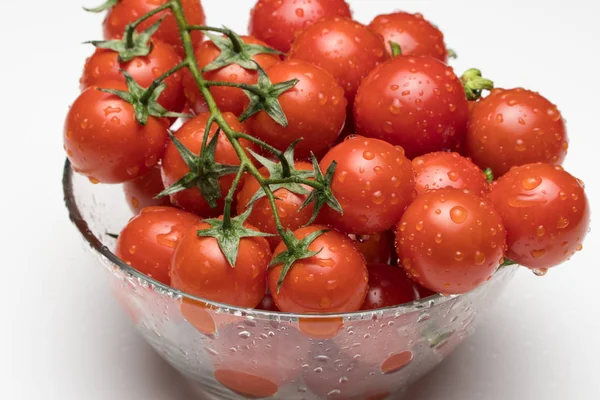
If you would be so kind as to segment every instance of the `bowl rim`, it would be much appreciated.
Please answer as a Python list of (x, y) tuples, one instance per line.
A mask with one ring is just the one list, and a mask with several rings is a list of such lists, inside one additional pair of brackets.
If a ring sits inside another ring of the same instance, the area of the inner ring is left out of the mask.
[[(75, 226), (84, 240), (96, 254), (107, 260), (127, 275), (135, 277), (138, 281), (147, 283), (154, 291), (158, 290), (161, 294), (176, 298), (187, 299), (204, 304), (209, 308), (215, 308), (230, 313), (238, 312), (244, 315), (255, 315), (269, 318), (314, 319), (331, 319), (336, 318), (355, 319), (370, 319), (384, 313), (394, 312), (397, 316), (417, 311), (431, 308), (435, 305), (440, 305), (469, 294), (453, 295), (446, 296), (438, 294), (409, 303), (373, 310), (363, 310), (341, 313), (308, 313), (304, 314), (268, 311), (239, 307), (209, 300), (175, 289), (143, 274), (124, 262), (111, 251), (89, 228), (77, 205), (73, 189), (73, 178), (74, 172), (68, 157), (64, 165), (62, 181), (65, 206), (69, 213), (69, 219)], [(511, 268), (499, 268), (493, 276), (492, 280), (498, 279), (499, 272)]]

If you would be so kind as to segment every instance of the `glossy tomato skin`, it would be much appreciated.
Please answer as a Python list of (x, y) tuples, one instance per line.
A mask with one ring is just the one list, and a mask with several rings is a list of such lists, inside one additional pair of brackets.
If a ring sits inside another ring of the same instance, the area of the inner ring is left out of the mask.
[[(271, 268), (268, 273), (268, 283), (270, 291), (277, 306), (282, 312), (307, 313), (325, 313), (358, 311), (363, 303), (368, 289), (368, 274), (366, 265), (363, 257), (348, 237), (334, 230), (330, 230), (317, 238), (308, 248), (312, 251), (322, 250), (318, 255), (295, 262), (286, 277), (279, 292), (277, 285), (283, 266), (279, 264)], [(313, 225), (294, 231), (295, 238), (301, 239), (316, 231), (326, 229), (324, 226)], [(286, 250), (285, 244), (281, 243), (274, 252), (274, 257)]]
[[(119, 63), (117, 52), (106, 49), (97, 49), (91, 57), (87, 59), (80, 82), (82, 90), (90, 86), (101, 84), (105, 81), (119, 81), (126, 83), (121, 70), (128, 72), (141, 87), (149, 87), (154, 80), (180, 63), (181, 59), (171, 46), (156, 39), (152, 41), (152, 51), (147, 57), (137, 57), (128, 62)], [(169, 111), (181, 112), (185, 104), (182, 79), (183, 72), (179, 71), (165, 79), (166, 88), (159, 97), (159, 103)]]
[[(447, 62), (448, 51), (444, 42), (444, 35), (438, 28), (424, 18), (422, 14), (417, 13), (413, 14), (405, 12), (396, 12), (391, 14), (379, 15), (368, 25), (372, 30), (382, 36), (386, 45), (391, 41), (400, 45), (403, 56), (429, 56), (437, 59), (443, 62)], [(391, 46), (387, 45), (388, 54), (392, 57)]]
[[(168, 0), (120, 0), (116, 5), (109, 10), (103, 25), (105, 39), (111, 39), (122, 38), (125, 31), (126, 26), (151, 11), (165, 4)], [(138, 26), (138, 31), (146, 30), (160, 19), (166, 15), (154, 37), (172, 46), (180, 56), (184, 56), (184, 52), (176, 20), (170, 11), (166, 10), (153, 16)], [(200, 0), (182, 0), (181, 2), (188, 24), (193, 25), (205, 25), (205, 15)], [(193, 43), (201, 43), (204, 35), (201, 31), (192, 31), (191, 35)]]
[(466, 189), (475, 194), (484, 197), (486, 196), (489, 190), (489, 185), (485, 175), (482, 170), (473, 163), (470, 159), (463, 157), (457, 153), (443, 152), (436, 152), (427, 154), (416, 158), (412, 161), (416, 176), (416, 189), (419, 195), (423, 195), (430, 190), (435, 190), (448, 187), (452, 187), (458, 189)]
[(160, 165), (159, 167), (158, 165), (149, 170), (147, 173), (133, 180), (125, 182), (123, 186), (127, 202), (131, 210), (136, 214), (146, 207), (157, 206), (171, 206), (170, 199), (166, 197), (159, 199), (154, 198), (165, 189), (162, 180)]
[[(228, 87), (211, 87), (210, 90), (219, 108), (222, 112), (230, 112), (236, 115), (241, 115), (244, 110), (247, 103), (248, 97), (241, 89)], [(245, 69), (237, 64), (231, 64), (231, 65), (212, 71), (205, 72), (201, 73), (206, 80), (236, 83), (256, 84), (259, 72)], [(205, 100), (201, 94), (194, 79), (190, 73), (186, 70), (183, 81), (185, 88), (185, 94), (196, 113), (208, 111)], [(216, 59), (220, 55), (221, 51), (212, 41), (206, 41), (196, 47), (195, 53), (199, 68), (201, 70)], [(279, 56), (271, 54), (259, 54), (252, 57), (263, 69), (267, 69), (272, 65), (280, 61)], [(248, 44), (256, 44), (266, 46), (265, 43), (253, 37), (247, 36), (242, 36), (243, 41)]]
[(400, 219), (404, 211), (414, 198), (414, 171), (410, 161), (405, 157), (402, 149), (381, 140), (355, 136), (332, 148), (321, 161), (320, 166), (323, 171), (327, 170), (334, 160), (338, 162), (331, 187), (333, 193), (342, 207), (343, 215), (328, 207), (322, 209), (322, 220), (340, 231), (362, 235), (380, 232), (391, 229)]
[[(82, 92), (72, 105), (67, 116), (64, 129), (64, 146), (74, 171), (86, 176), (94, 183), (122, 183), (143, 175), (158, 163), (164, 152), (168, 137), (166, 121), (150, 116), (145, 126), (140, 125), (135, 117), (133, 106), (115, 95), (99, 91), (95, 85)], [(102, 84), (102, 88), (122, 90), (127, 90), (126, 85), (120, 82), (107, 81)]]
[(349, 5), (343, 0), (258, 0), (251, 12), (249, 31), (252, 35), (264, 41), (274, 48), (285, 53), (288, 52), (297, 34), (321, 18), (336, 17), (344, 17), (351, 18), (352, 14)]
[(393, 263), (396, 261), (397, 257), (395, 252), (394, 243), (395, 236), (393, 231), (389, 230), (388, 231), (380, 232), (367, 235), (358, 235), (350, 234), (349, 237), (354, 241), (356, 246), (363, 255), (368, 265), (373, 264), (384, 264)]
[[(214, 217), (222, 213), (225, 197), (234, 180), (234, 174), (220, 177), (219, 182), (221, 188), (222, 196), (217, 202), (217, 208), (211, 208), (196, 186), (171, 195), (171, 203), (203, 217)], [(210, 113), (201, 113), (183, 125), (175, 134), (176, 138), (180, 140), (191, 152), (198, 155), (201, 149), (205, 129)], [(162, 163), (162, 174), (165, 187), (170, 187), (190, 171), (183, 160), (174, 144), (170, 141), (167, 147)], [(221, 131), (215, 153), (215, 161), (227, 165), (239, 165), (240, 161), (233, 147)], [(224, 113), (223, 115), (228, 124), (237, 132), (246, 132), (245, 126), (239, 123), (234, 115), (230, 113)], [(254, 144), (245, 140), (240, 140), (243, 147), (258, 151)], [(217, 125), (213, 124), (210, 131), (209, 140), (213, 138), (217, 130)]]
[(492, 203), (503, 219), (507, 230), (508, 249), (507, 257), (519, 264), (530, 268), (543, 269), (551, 268), (568, 260), (576, 251), (581, 250), (583, 241), (589, 229), (590, 217), (589, 203), (582, 183), (559, 166), (537, 163), (514, 168), (492, 185), (490, 196)]
[(462, 84), (451, 68), (438, 60), (430, 57), (396, 57), (382, 64), (363, 80), (357, 95), (354, 107), (354, 117), (357, 133), (366, 136), (381, 139), (404, 148), (408, 157), (412, 158), (431, 152), (457, 149), (464, 139), (466, 133), (468, 118), (468, 105)]
[(468, 155), (482, 168), (491, 168), (497, 178), (509, 171), (511, 167), (538, 162), (549, 163), (558, 165), (562, 164), (568, 150), (568, 138), (564, 120), (556, 106), (539, 94), (520, 88), (507, 90), (501, 89), (494, 89), (490, 95), (478, 102), (471, 114), (466, 142)]
[(309, 158), (311, 151), (317, 155), (323, 155), (338, 137), (344, 126), (346, 115), (347, 102), (344, 96), (344, 91), (330, 74), (320, 68), (301, 61), (290, 60), (274, 65), (266, 71), (273, 84), (295, 79), (299, 80), (296, 86), (282, 94), (278, 99), (288, 120), (288, 126), (284, 127), (275, 122), (267, 113), (263, 111), (250, 118), (247, 123), (248, 127), (252, 134), (283, 151), (296, 140), (303, 139), (296, 147), (295, 154), (297, 158)]
[(431, 296), (436, 293), (422, 287), (408, 277), (405, 271), (402, 267), (385, 264), (371, 264), (368, 266), (369, 274), (369, 291), (363, 304), (360, 310), (372, 310), (396, 306)]
[(167, 285), (171, 284), (169, 272), (174, 252), (183, 235), (193, 227), (201, 222), (199, 217), (176, 208), (170, 207), (149, 207), (143, 209), (140, 214), (130, 220), (127, 225), (121, 232), (117, 241), (115, 254), (127, 264), (148, 276)]
[(333, 75), (344, 89), (350, 106), (353, 102), (356, 92), (362, 80), (380, 63), (388, 58), (382, 38), (367, 27), (359, 23), (346, 18), (331, 18), (320, 20), (300, 33), (293, 43), (289, 58), (305, 61), (321, 67)]
[(460, 294), (468, 292), (483, 284), (491, 277), (498, 267), (504, 254), (506, 243), (506, 232), (500, 216), (484, 198), (458, 189), (448, 188), (430, 192), (417, 198), (407, 209), (397, 229), (396, 240), (397, 251), (404, 267), (410, 277), (426, 288), (436, 292), (447, 294)]
[[(197, 236), (197, 231), (210, 228), (207, 223), (202, 222), (189, 230), (180, 242), (175, 251), (170, 271), (172, 286), (187, 293), (212, 301), (224, 303), (239, 307), (252, 308), (256, 307), (264, 297), (266, 289), (266, 272), (271, 256), (271, 251), (266, 240), (261, 237), (242, 238), (239, 245), (238, 257), (234, 268), (230, 265), (221, 250), (215, 238)], [(257, 230), (251, 226), (247, 225), (249, 229)]]
[[(283, 188), (274, 191), (278, 213), (283, 227), (293, 231), (300, 228), (308, 223), (312, 216), (314, 209), (314, 203), (300, 210), (300, 208), (309, 195), (300, 195)], [(267, 238), (273, 250), (282, 239), (277, 235), (277, 229), (271, 206), (268, 198), (264, 197), (254, 202), (251, 213), (247, 220), (247, 222), (255, 226), (262, 232), (274, 234), (277, 236)], [(244, 184), (238, 194), (237, 211), (238, 215), (246, 211), (250, 201), (260, 188), (258, 181), (253, 176), (248, 175), (245, 180)], [(312, 164), (305, 162), (299, 161), (295, 163), (295, 170), (312, 171)], [(262, 168), (258, 171), (265, 177), (271, 176), (266, 168)], [(312, 187), (303, 186), (308, 192), (312, 191)]]

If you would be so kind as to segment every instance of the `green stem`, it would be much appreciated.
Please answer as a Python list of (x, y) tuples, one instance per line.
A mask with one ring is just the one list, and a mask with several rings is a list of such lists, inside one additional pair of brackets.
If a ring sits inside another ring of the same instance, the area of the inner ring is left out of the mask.
[(227, 195), (225, 199), (224, 215), (223, 220), (223, 228), (227, 229), (231, 227), (231, 208), (236, 190), (243, 175), (245, 171), (247, 166), (245, 164), (241, 164), (237, 174)]
[(133, 36), (137, 27), (142, 23), (148, 19), (161, 12), (169, 8), (172, 8), (172, 2), (168, 2), (163, 5), (149, 12), (134, 22), (130, 24), (128, 24), (125, 30), (126, 44), (127, 48), (133, 48), (135, 45), (133, 41)]
[(203, 31), (209, 31), (218, 32), (223, 34), (227, 34), (228, 30), (221, 28), (199, 25), (187, 25), (186, 28), (187, 30), (192, 31), (196, 30)]
[(309, 186), (315, 189), (320, 190), (324, 190), (324, 186), (320, 183), (313, 180), (304, 179), (297, 177), (286, 177), (288, 178), (274, 179), (269, 178), (265, 179), (265, 183), (269, 185), (273, 185), (289, 183), (295, 183), (304, 185)]
[(291, 167), (288, 161), (285, 156), (281, 151), (276, 148), (257, 138), (247, 134), (240, 132), (236, 132), (236, 139), (244, 139), (252, 142), (257, 144), (270, 152), (278, 158), (282, 166), (283, 171), (282, 173), (285, 178), (291, 176)]
[(205, 81), (205, 84), (210, 87), (232, 87), (241, 89), (249, 91), (263, 98), (268, 95), (262, 91), (255, 86), (243, 83), (228, 82), (216, 81)]
[(181, 69), (187, 66), (187, 61), (184, 61), (163, 74), (160, 77), (156, 78), (146, 90), (140, 99), (141, 102), (144, 103), (148, 101), (158, 86), (166, 79)]

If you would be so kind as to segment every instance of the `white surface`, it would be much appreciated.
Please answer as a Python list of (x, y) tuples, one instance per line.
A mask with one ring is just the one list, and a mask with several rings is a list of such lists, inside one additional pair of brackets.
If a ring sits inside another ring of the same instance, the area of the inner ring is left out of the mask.
[[(33, 0), (2, 2), (3, 19), (0, 28), (0, 71), (4, 81), (0, 87), (2, 154), (0, 158), (2, 180), (0, 244), (2, 249), (0, 347), (0, 397), (11, 399), (47, 399), (180, 400), (193, 398), (182, 379), (141, 341), (108, 293), (102, 270), (87, 256), (63, 208), (60, 181), (64, 155), (62, 149), (62, 124), (67, 108), (78, 94), (78, 81), (84, 60), (93, 48), (80, 42), (99, 38), (102, 17), (83, 13), (80, 0), (59, 1)], [(585, 251), (568, 264), (539, 279), (523, 270), (474, 336), (445, 363), (412, 389), (410, 400), (442, 399), (447, 400), (578, 399), (600, 399), (600, 382), (595, 373), (600, 355), (600, 296), (595, 292), (600, 284), (600, 263), (594, 250), (600, 247), (599, 235), (594, 231), (585, 242)], [(460, 58), (453, 63), (459, 71), (477, 65), (501, 87), (522, 86), (539, 90), (558, 105), (568, 120), (571, 144), (566, 168), (585, 181), (594, 209), (600, 210), (599, 182), (593, 166), (598, 157), (598, 97), (600, 90), (598, 40), (600, 36), (597, 2), (586, 0), (519, 0), (485, 1), (473, 0), (399, 1), (351, 0), (356, 19), (367, 23), (378, 13), (387, 12), (401, 6), (410, 11), (421, 11), (444, 30), (448, 44), (458, 52)], [(203, 0), (210, 23), (245, 30), (252, 0)], [(235, 3), (236, 15), (224, 14)], [(93, 6), (101, 0), (85, 0)]]

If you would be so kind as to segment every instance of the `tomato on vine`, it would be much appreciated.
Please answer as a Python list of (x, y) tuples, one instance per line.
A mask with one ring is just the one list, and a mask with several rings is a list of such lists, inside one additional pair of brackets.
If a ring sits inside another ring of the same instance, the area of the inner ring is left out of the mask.
[(144, 208), (154, 206), (170, 206), (171, 204), (168, 197), (157, 199), (155, 197), (165, 189), (162, 179), (160, 166), (157, 165), (149, 170), (147, 173), (135, 179), (125, 182), (123, 187), (127, 203), (132, 211), (137, 214)]

